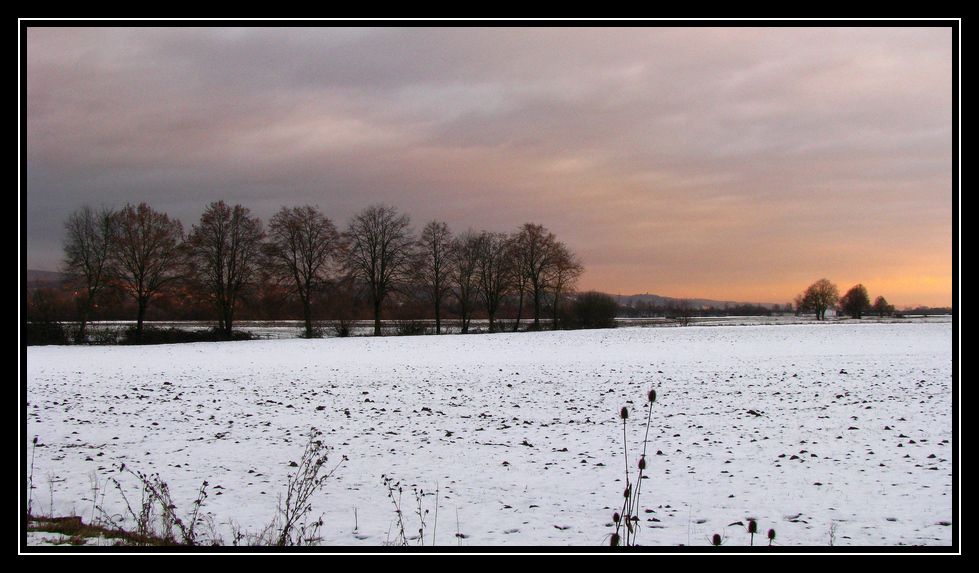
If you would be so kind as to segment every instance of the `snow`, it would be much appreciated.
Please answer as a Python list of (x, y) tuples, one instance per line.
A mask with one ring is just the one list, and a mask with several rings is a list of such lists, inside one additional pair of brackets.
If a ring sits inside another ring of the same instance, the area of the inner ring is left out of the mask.
[[(322, 544), (333, 548), (378, 549), (395, 540), (397, 516), (384, 477), (401, 483), (406, 534), (418, 536), (417, 489), (426, 515), (423, 542), (442, 547), (607, 546), (625, 483), (622, 406), (631, 409), (625, 429), (631, 480), (644, 443), (647, 390), (656, 389), (646, 450), (648, 479), (642, 481), (639, 544), (649, 547), (708, 546), (711, 534), (721, 534), (727, 547), (748, 546), (747, 518), (757, 519), (756, 547), (770, 528), (776, 530), (775, 548), (847, 546), (951, 546), (957, 537), (953, 418), (953, 323), (948, 319), (913, 321), (844, 321), (821, 324), (694, 326), (678, 328), (627, 327), (609, 330), (403, 337), (299, 338), (134, 347), (47, 346), (26, 348), (25, 475), (32, 465), (34, 513), (93, 518), (97, 503), (110, 514), (126, 515), (126, 504), (109, 479), (118, 479), (130, 499), (138, 499), (139, 485), (120, 465), (166, 481), (180, 516), (188, 515), (204, 479), (209, 483), (203, 509), (213, 522), (213, 533), (230, 545), (233, 527), (256, 535), (272, 520), (294, 462), (299, 461), (313, 426), (332, 449), (326, 466), (337, 470), (312, 499), (311, 521), (323, 516)], [(39, 544), (53, 535), (32, 534), (27, 544)]]

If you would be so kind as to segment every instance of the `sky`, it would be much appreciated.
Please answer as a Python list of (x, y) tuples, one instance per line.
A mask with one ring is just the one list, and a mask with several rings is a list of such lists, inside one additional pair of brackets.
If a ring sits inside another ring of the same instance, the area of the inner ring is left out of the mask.
[(789, 22), (750, 28), (731, 25), (683, 27), (667, 22), (613, 22), (601, 27), (478, 26), (406, 27), (379, 20), (377, 27), (256, 27), (172, 27), (136, 21), (137, 27), (51, 27), (42, 20), (21, 29), (21, 251), (26, 269), (57, 270), (62, 256), (63, 222), (77, 208), (146, 203), (191, 228), (212, 201), (243, 205), (265, 222), (283, 206), (315, 205), (343, 231), (356, 212), (381, 202), (409, 215), (418, 231), (430, 220), (445, 221), (453, 231), (513, 231), (525, 223), (542, 224), (582, 259), (585, 269), (578, 290), (784, 304), (812, 283), (826, 277), (844, 292), (858, 283), (897, 306), (952, 306), (959, 193), (953, 178), (958, 97), (953, 21), (890, 22), (885, 26)]

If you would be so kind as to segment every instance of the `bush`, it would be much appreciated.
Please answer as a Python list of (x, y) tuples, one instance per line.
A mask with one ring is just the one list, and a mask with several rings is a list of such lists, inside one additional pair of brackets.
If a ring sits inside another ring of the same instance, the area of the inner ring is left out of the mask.
[(569, 315), (566, 321), (566, 328), (582, 328), (586, 329), (603, 328), (614, 328), (616, 324), (615, 319), (618, 313), (618, 305), (612, 296), (604, 293), (590, 291), (580, 295), (570, 304)]
[(112, 345), (119, 344), (119, 340), (122, 333), (116, 328), (104, 326), (100, 326), (90, 323), (87, 327), (86, 342), (91, 345)]
[(64, 345), (69, 344), (69, 337), (65, 328), (60, 322), (52, 321), (46, 321), (42, 322), (30, 322), (25, 325), (24, 336), (25, 345)]
[(251, 333), (236, 330), (229, 339), (224, 333), (217, 329), (183, 330), (175, 327), (163, 328), (143, 328), (141, 335), (137, 337), (136, 327), (130, 327), (123, 332), (119, 344), (126, 345), (141, 344), (145, 345), (152, 344), (167, 344), (201, 342), (212, 342), (232, 340), (250, 340), (252, 337)]
[(341, 338), (349, 337), (351, 334), (351, 330), (349, 321), (344, 319), (337, 319), (329, 322), (330, 327), (336, 337)]
[(433, 330), (427, 327), (425, 323), (418, 320), (410, 319), (399, 319), (394, 322), (395, 333), (400, 336), (413, 336), (424, 335), (433, 333)]
[(324, 337), (324, 326), (318, 322), (314, 322), (308, 331), (304, 325), (297, 333), (298, 338), (307, 339), (318, 339)]

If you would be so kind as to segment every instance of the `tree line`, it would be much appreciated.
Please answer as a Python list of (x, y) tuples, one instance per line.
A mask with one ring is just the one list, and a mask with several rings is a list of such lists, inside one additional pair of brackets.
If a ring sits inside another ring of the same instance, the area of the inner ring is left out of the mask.
[[(691, 317), (750, 316), (769, 316), (789, 313), (800, 314), (814, 314), (818, 320), (825, 320), (827, 310), (833, 309), (857, 319), (861, 319), (864, 314), (875, 314), (880, 317), (898, 314), (895, 309), (883, 296), (878, 296), (871, 304), (868, 290), (861, 284), (857, 284), (841, 296), (838, 287), (827, 279), (820, 279), (811, 285), (792, 302), (768, 306), (747, 303), (735, 304), (726, 304), (722, 307), (703, 305), (695, 305), (690, 299), (668, 299), (660, 304), (639, 300), (620, 308), (619, 316), (639, 318), (648, 317), (662, 317), (686, 324)], [(935, 313), (951, 313), (949, 308), (939, 309), (918, 309), (917, 314)]]
[(836, 309), (856, 319), (861, 319), (863, 314), (872, 313), (876, 314), (880, 317), (893, 315), (895, 309), (883, 296), (879, 296), (871, 303), (868, 291), (861, 283), (854, 286), (841, 296), (838, 287), (827, 279), (823, 278), (813, 283), (802, 293), (796, 297), (795, 302), (797, 312), (815, 314), (817, 320), (825, 320), (826, 312), (830, 309)]
[(297, 313), (303, 321), (303, 336), (316, 336), (318, 320), (325, 318), (345, 327), (351, 320), (372, 317), (374, 335), (382, 334), (382, 316), (395, 309), (400, 316), (434, 317), (435, 333), (442, 333), (447, 314), (458, 320), (465, 334), (477, 312), (488, 319), (490, 332), (496, 331), (504, 308), (516, 331), (525, 312), (533, 319), (529, 328), (591, 326), (603, 321), (589, 315), (594, 309), (576, 308), (573, 298), (600, 304), (586, 297), (572, 296), (585, 267), (578, 256), (541, 224), (526, 223), (512, 232), (466, 231), (455, 234), (444, 221), (432, 220), (416, 234), (408, 215), (386, 204), (374, 204), (353, 215), (342, 232), (328, 216), (314, 206), (281, 207), (265, 224), (246, 207), (218, 201), (208, 205), (197, 223), (185, 234), (182, 222), (143, 203), (118, 209), (82, 206), (64, 220), (62, 273), (71, 299), (76, 342), (86, 341), (86, 327), (95, 315), (104, 316), (110, 307), (124, 305), (135, 313), (135, 339), (140, 339), (148, 312), (158, 305), (180, 306), (187, 313), (210, 316), (220, 334), (229, 339), (242, 308), (261, 308), (264, 319), (281, 319)]
[(712, 305), (696, 305), (689, 299), (669, 299), (660, 304), (638, 300), (628, 305), (621, 305), (619, 316), (629, 318), (665, 318), (679, 321), (685, 317), (768, 316), (776, 315), (791, 311), (791, 303), (783, 310), (782, 306), (777, 304), (770, 306), (749, 303), (727, 304), (721, 307)]

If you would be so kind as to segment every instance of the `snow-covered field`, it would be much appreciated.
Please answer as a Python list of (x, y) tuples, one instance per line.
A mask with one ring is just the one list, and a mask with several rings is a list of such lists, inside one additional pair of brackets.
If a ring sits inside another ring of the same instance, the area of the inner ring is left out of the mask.
[[(119, 466), (158, 476), (168, 484), (179, 516), (188, 515), (204, 479), (209, 483), (203, 509), (212, 519), (214, 532), (230, 545), (233, 528), (256, 534), (272, 520), (294, 462), (300, 460), (312, 426), (323, 432), (336, 473), (314, 497), (311, 520), (323, 516), (322, 544), (335, 547), (379, 548), (395, 539), (397, 513), (382, 475), (401, 483), (406, 532), (418, 534), (416, 488), (426, 511), (424, 543), (442, 546), (596, 546), (608, 544), (614, 510), (621, 506), (625, 474), (621, 407), (631, 409), (626, 429), (631, 477), (643, 446), (646, 392), (657, 389), (647, 447), (648, 477), (642, 484), (640, 545), (708, 547), (711, 534), (721, 534), (727, 546), (748, 545), (747, 518), (756, 518), (761, 533), (776, 529), (775, 547), (951, 545), (957, 537), (953, 426), (953, 323), (947, 318), (922, 321), (654, 328), (628, 327), (613, 330), (406, 337), (289, 339), (135, 347), (27, 347), (23, 448), (26, 474), (33, 463), (33, 512), (92, 519), (97, 503), (110, 514), (126, 514), (126, 503), (109, 478), (120, 480), (131, 502), (139, 497), (139, 483)], [(31, 534), (31, 545), (52, 535)]]

